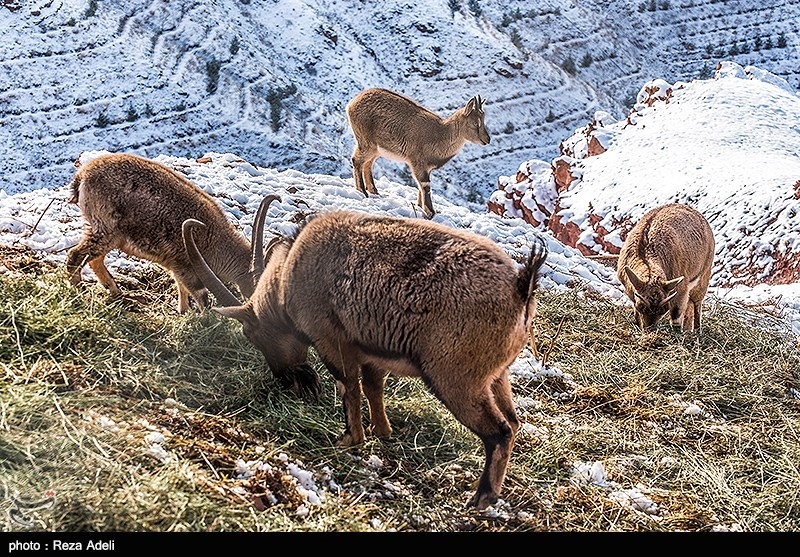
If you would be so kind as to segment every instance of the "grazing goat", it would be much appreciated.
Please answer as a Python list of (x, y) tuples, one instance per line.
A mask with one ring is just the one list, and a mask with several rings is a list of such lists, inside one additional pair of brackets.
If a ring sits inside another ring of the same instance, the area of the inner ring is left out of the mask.
[(351, 100), (346, 107), (347, 118), (355, 139), (355, 145), (352, 160), (355, 187), (365, 195), (378, 193), (373, 180), (372, 167), (378, 156), (408, 164), (419, 188), (417, 204), (422, 207), (427, 218), (432, 218), (435, 213), (432, 202), (430, 187), (430, 172), (444, 165), (460, 151), (466, 142), (487, 145), (491, 140), (484, 123), (483, 101), (479, 95), (471, 98), (466, 105), (447, 118), (443, 119), (411, 99), (386, 89), (374, 88), (362, 91)]
[(197, 236), (197, 241), (207, 255), (209, 264), (222, 279), (236, 284), (244, 296), (252, 295), (261, 270), (252, 268), (254, 263), (260, 260), (263, 269), (263, 250), (255, 250), (256, 229), (260, 230), (269, 201), (265, 200), (253, 226), (253, 251), (247, 240), (234, 226), (213, 198), (173, 170), (151, 160), (128, 154), (107, 154), (94, 159), (79, 167), (71, 184), (73, 195), (70, 201), (78, 204), (86, 222), (83, 236), (80, 242), (68, 252), (66, 266), (71, 282), (77, 286), (81, 280), (81, 270), (87, 262), (103, 286), (116, 296), (121, 296), (121, 291), (105, 265), (104, 258), (113, 249), (154, 262), (169, 270), (178, 286), (178, 311), (183, 314), (188, 310), (190, 297), (202, 307), (208, 306), (208, 294), (187, 256), (182, 239), (182, 223), (189, 218), (201, 219), (208, 226)]
[(715, 250), (713, 233), (706, 218), (695, 209), (683, 204), (667, 204), (651, 210), (630, 230), (619, 256), (617, 266), (617, 276), (624, 287), (627, 296), (633, 301), (637, 324), (643, 329), (654, 326), (662, 316), (669, 312), (671, 323), (685, 330), (699, 330), (701, 325), (701, 306), (708, 287)]
[(202, 230), (202, 223), (191, 219), (184, 224), (184, 240), (200, 277), (222, 307), (212, 308), (221, 314), (239, 320), (248, 339), (260, 349), (273, 373), (290, 377), (297, 369), (308, 372), (307, 353), (311, 345), (334, 377), (343, 400), (346, 429), (337, 444), (350, 447), (365, 441), (361, 402), (361, 387), (367, 400), (372, 433), (385, 438), (393, 432), (385, 412), (383, 393), (387, 374), (420, 378), (451, 413), (482, 440), (486, 454), (484, 469), (470, 504), (481, 510), (498, 501), (518, 426), (507, 368), (515, 360), (526, 343), (536, 308), (537, 276), (548, 250), (540, 239), (521, 268), (492, 240), (429, 221), (378, 216), (348, 211), (333, 211), (310, 218), (294, 239), (273, 239), (267, 249), (270, 254), (253, 296), (242, 305), (209, 270), (193, 241), (192, 232)]

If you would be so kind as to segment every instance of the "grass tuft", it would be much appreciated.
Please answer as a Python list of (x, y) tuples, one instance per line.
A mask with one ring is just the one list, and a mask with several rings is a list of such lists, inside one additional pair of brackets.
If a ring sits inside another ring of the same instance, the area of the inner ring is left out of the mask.
[(54, 268), (26, 249), (0, 249), (0, 469), (0, 530), (105, 531), (796, 531), (800, 526), (800, 434), (800, 358), (796, 339), (767, 313), (709, 300), (701, 333), (679, 333), (664, 325), (646, 334), (634, 328), (632, 310), (581, 290), (540, 293), (534, 347), (548, 358), (543, 373), (511, 374), (521, 425), (500, 503), (483, 513), (465, 509), (483, 465), (483, 446), (417, 380), (391, 377), (386, 386), (387, 412), (395, 432), (389, 440), (369, 439), (362, 448), (343, 450), (334, 443), (342, 431), (342, 403), (329, 373), (310, 354), (322, 377), (323, 391), (318, 403), (303, 401), (281, 389), (237, 324), (210, 312), (175, 313), (175, 285), (158, 269), (122, 279), (130, 299), (112, 300), (98, 284), (71, 287), (62, 268)]

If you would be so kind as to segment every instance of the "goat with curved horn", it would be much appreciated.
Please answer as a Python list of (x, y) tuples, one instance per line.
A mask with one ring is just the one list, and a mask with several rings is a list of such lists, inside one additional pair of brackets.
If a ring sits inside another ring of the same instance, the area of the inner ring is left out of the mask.
[(634, 304), (634, 312), (637, 324), (643, 329), (652, 327), (667, 313), (672, 324), (684, 330), (699, 330), (701, 326), (701, 306), (709, 284), (715, 251), (715, 243), (712, 230), (706, 218), (694, 208), (681, 204), (674, 203), (653, 208), (642, 217), (628, 234), (617, 261), (617, 276), (624, 287), (626, 294)]
[[(217, 276), (209, 266), (198, 248), (195, 240), (194, 231), (206, 228), (205, 223), (195, 219), (186, 219), (182, 225), (182, 235), (184, 246), (190, 261), (199, 278), (206, 287), (214, 296), (218, 304), (224, 307), (237, 306), (242, 303)], [(280, 202), (280, 198), (276, 195), (269, 195), (263, 199), (258, 208), (252, 227), (251, 270), (259, 276), (263, 273), (265, 266), (265, 255), (279, 239), (274, 237), (266, 250), (262, 249), (263, 241), (263, 230), (269, 205), (274, 201)]]
[[(527, 343), (535, 314), (538, 274), (548, 252), (544, 240), (537, 240), (523, 266), (516, 263), (491, 239), (427, 220), (376, 216), (354, 211), (332, 211), (310, 218), (293, 239), (283, 238), (269, 248), (271, 252), (253, 295), (244, 304), (213, 308), (217, 313), (240, 321), (245, 335), (262, 353), (274, 375), (295, 388), (315, 387), (307, 353), (312, 346), (336, 381), (344, 406), (345, 428), (337, 443), (346, 448), (364, 443), (366, 433), (362, 420), (362, 391), (367, 400), (372, 433), (387, 438), (393, 431), (385, 412), (383, 393), (388, 374), (421, 378), (458, 421), (480, 438), (485, 448), (484, 468), (469, 504), (482, 510), (498, 500), (519, 426), (507, 369)], [(214, 294), (222, 285), (206, 270), (197, 271)], [(186, 238), (194, 263), (202, 259), (191, 247), (194, 223), (189, 221)], [(225, 303), (234, 301), (221, 291)]]
[(243, 295), (249, 297), (254, 292), (255, 284), (263, 269), (263, 253), (260, 248), (256, 250), (228, 218), (216, 200), (177, 172), (152, 160), (128, 154), (106, 154), (79, 166), (71, 184), (73, 192), (71, 202), (78, 204), (86, 222), (82, 240), (68, 252), (66, 266), (71, 282), (76, 285), (81, 282), (82, 269), (87, 262), (102, 285), (117, 297), (122, 293), (104, 263), (105, 255), (114, 249), (151, 261), (170, 271), (178, 287), (178, 312), (187, 312), (191, 299), (204, 308), (208, 303), (208, 294), (187, 256), (182, 238), (183, 222), (189, 218), (205, 223), (202, 233), (198, 232), (196, 242), (205, 255), (209, 265), (223, 280), (235, 284)]
[[(245, 334), (263, 354), (267, 365), (281, 384), (302, 396), (318, 397), (321, 388), (318, 375), (306, 360), (306, 351), (300, 356), (291, 344), (286, 342), (287, 335), (292, 336), (293, 330), (287, 332), (276, 329), (271, 337), (251, 326), (250, 322), (255, 319), (255, 315), (249, 307), (250, 303), (258, 305), (261, 300), (255, 296), (243, 303), (238, 299), (216, 275), (206, 262), (195, 241), (195, 231), (202, 230), (206, 225), (195, 219), (187, 219), (182, 226), (185, 250), (197, 275), (218, 303), (211, 310), (226, 316), (238, 318), (242, 323)], [(272, 201), (280, 201), (279, 196), (269, 195), (262, 201), (253, 225), (253, 246), (261, 245), (266, 214), (268, 208)], [(261, 266), (262, 270), (261, 276), (267, 276), (264, 280), (269, 281), (275, 271), (269, 271), (273, 253), (284, 243), (284, 239), (278, 236), (271, 239), (262, 253), (260, 264), (256, 261), (255, 267)], [(293, 363), (286, 366), (287, 360)], [(283, 344), (289, 348), (282, 349)], [(260, 259), (254, 255), (254, 260)]]

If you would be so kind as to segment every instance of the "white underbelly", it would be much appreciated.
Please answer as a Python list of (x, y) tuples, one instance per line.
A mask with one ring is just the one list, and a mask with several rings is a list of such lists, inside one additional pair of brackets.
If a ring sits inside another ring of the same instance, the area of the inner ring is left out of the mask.
[(408, 162), (403, 156), (380, 147), (377, 148), (378, 152), (381, 157), (392, 160), (398, 162), (403, 163)]

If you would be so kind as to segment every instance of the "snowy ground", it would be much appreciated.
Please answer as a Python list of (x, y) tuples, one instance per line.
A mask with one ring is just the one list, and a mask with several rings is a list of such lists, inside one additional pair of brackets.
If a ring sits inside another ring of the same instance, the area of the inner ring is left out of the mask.
[[(279, 171), (255, 166), (232, 154), (207, 153), (212, 162), (199, 163), (192, 159), (162, 155), (153, 159), (182, 172), (194, 183), (217, 198), (232, 221), (238, 224), (246, 236), (250, 237), (250, 225), (258, 205), (265, 195), (276, 193), (283, 199), (271, 205), (266, 224), (266, 231), (287, 234), (296, 226), (291, 218), (297, 214), (339, 208), (406, 217), (421, 217), (421, 211), (415, 204), (417, 192), (415, 188), (379, 179), (376, 184), (380, 194), (366, 199), (352, 186), (352, 180), (325, 175), (303, 173), (291, 170)], [(524, 260), (537, 234), (546, 238), (550, 252), (542, 273), (542, 289), (586, 287), (627, 305), (629, 301), (624, 296), (613, 269), (586, 258), (577, 250), (558, 241), (547, 232), (538, 231), (519, 218), (502, 218), (491, 213), (479, 214), (449, 201), (434, 192), (434, 204), (440, 212), (433, 219), (454, 227), (466, 229), (493, 239), (518, 261)], [(47, 259), (63, 264), (68, 249), (81, 238), (83, 221), (78, 207), (66, 202), (70, 194), (68, 184), (59, 187), (9, 195), (0, 190), (0, 244), (23, 244), (43, 253)], [(800, 286), (796, 284), (780, 285), (760, 284), (754, 287), (711, 288), (709, 297), (763, 308), (789, 322), (796, 334), (800, 335)], [(106, 258), (111, 273), (121, 273), (150, 264), (114, 251)], [(95, 280), (87, 265), (83, 275), (88, 280)], [(90, 152), (83, 155), (84, 160), (102, 152)]]

